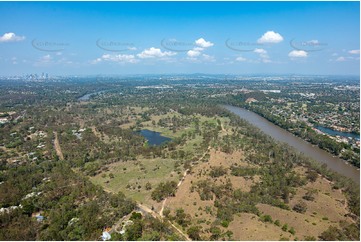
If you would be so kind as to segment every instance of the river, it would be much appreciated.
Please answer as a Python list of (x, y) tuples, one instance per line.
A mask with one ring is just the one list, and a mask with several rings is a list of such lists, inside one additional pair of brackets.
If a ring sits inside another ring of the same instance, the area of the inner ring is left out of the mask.
[(295, 136), (289, 132), (272, 123), (255, 113), (245, 109), (228, 105), (223, 105), (223, 107), (247, 121), (275, 139), (275, 140), (286, 143), (293, 147), (300, 152), (309, 157), (321, 163), (327, 164), (328, 168), (340, 174), (350, 178), (358, 184), (360, 184), (360, 173), (358, 169), (350, 164), (348, 164), (344, 161), (317, 147), (305, 141), (300, 138)]
[(324, 133), (328, 134), (332, 136), (339, 136), (348, 138), (352, 138), (358, 140), (360, 140), (360, 135), (356, 134), (357, 133), (342, 132), (334, 130), (331, 129), (326, 127), (320, 126), (318, 126), (314, 127)]

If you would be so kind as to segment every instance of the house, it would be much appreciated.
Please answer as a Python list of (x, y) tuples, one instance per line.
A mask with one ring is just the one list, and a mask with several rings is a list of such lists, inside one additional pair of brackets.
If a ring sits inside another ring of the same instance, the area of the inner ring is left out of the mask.
[(103, 231), (102, 236), (101, 234), (101, 239), (104, 241), (110, 240), (111, 239), (111, 235), (106, 231)]
[(34, 213), (30, 216), (36, 219), (38, 223), (39, 222), (42, 222), (44, 220), (44, 216), (41, 215), (41, 212), (38, 212)]
[(4, 124), (8, 122), (8, 119), (6, 118), (0, 118), (0, 124)]
[(259, 102), (258, 101), (258, 100), (254, 98), (249, 98), (244, 102), (249, 103)]

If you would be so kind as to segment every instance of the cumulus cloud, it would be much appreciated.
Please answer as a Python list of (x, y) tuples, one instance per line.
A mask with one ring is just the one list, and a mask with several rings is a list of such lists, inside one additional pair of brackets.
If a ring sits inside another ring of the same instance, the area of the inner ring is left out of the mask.
[(190, 50), (187, 52), (187, 56), (190, 57), (196, 57), (200, 55), (201, 54), (200, 50)]
[(18, 36), (14, 33), (11, 32), (7, 33), (6, 33), (2, 36), (0, 36), (0, 42), (12, 42), (21, 41), (25, 39), (25, 37), (23, 36)]
[[(57, 53), (51, 54), (53, 55), (47, 54), (42, 56), (36, 61), (35, 61), (33, 65), (36, 66), (41, 66), (58, 65), (60, 64), (65, 65), (69, 64), (73, 64), (75, 63), (69, 60), (65, 57), (63, 57)], [(27, 60), (23, 60), (24, 63), (28, 62)]]
[(341, 62), (346, 61), (346, 58), (342, 56), (341, 56), (337, 58), (336, 61)]
[(304, 58), (308, 56), (308, 53), (306, 51), (300, 50), (295, 50), (291, 51), (288, 55), (289, 57), (296, 58)]
[(34, 66), (44, 66), (53, 64), (55, 62), (53, 57), (49, 54), (48, 54), (41, 56), (35, 63), (34, 61)]
[(262, 54), (267, 54), (267, 51), (264, 49), (260, 48), (256, 48), (254, 51), (255, 53)]
[(208, 55), (206, 54), (202, 54), (203, 60), (209, 62), (214, 62), (215, 61), (215, 57), (213, 56)]
[(168, 57), (176, 55), (176, 53), (175, 52), (167, 51), (162, 52), (161, 49), (152, 47), (150, 48), (145, 50), (138, 54), (137, 55), (138, 57), (142, 59), (149, 58), (157, 58)]
[(236, 61), (243, 62), (247, 61), (247, 59), (241, 56), (240, 56), (236, 58)]
[(45, 55), (40, 58), (40, 62), (43, 63), (48, 63), (52, 61), (52, 56), (51, 58), (50, 54), (46, 54), (48, 55)]
[(95, 60), (91, 62), (93, 63), (91, 64), (95, 64), (104, 61), (114, 62), (123, 63), (137, 63), (138, 61), (135, 57), (134, 55), (119, 54), (117, 55), (105, 54)]
[(207, 41), (203, 38), (201, 38), (195, 41), (195, 43), (196, 45), (202, 48), (207, 48), (213, 46), (214, 44), (209, 41)]
[(11, 58), (12, 64), (16, 65), (17, 63), (18, 65), (17, 57), (13, 57)]
[(266, 50), (261, 48), (257, 48), (252, 52), (259, 54), (260, 57), (262, 62), (266, 63), (270, 63), (272, 61), (269, 58), (269, 57)]
[[(187, 59), (193, 62), (199, 62), (200, 60), (207, 61), (215, 61), (215, 58), (212, 56), (205, 54), (201, 53), (206, 49), (214, 45), (212, 42), (208, 41), (207, 41), (203, 38), (199, 38), (193, 43), (195, 43), (195, 47), (187, 52)], [(198, 58), (199, 58), (201, 59), (197, 59)]]
[(267, 32), (263, 34), (261, 38), (259, 38), (257, 42), (260, 43), (278, 43), (282, 41), (283, 41), (283, 37), (280, 34), (273, 31), (267, 31)]
[(347, 52), (350, 54), (355, 54), (359, 55), (360, 54), (360, 50), (351, 50)]

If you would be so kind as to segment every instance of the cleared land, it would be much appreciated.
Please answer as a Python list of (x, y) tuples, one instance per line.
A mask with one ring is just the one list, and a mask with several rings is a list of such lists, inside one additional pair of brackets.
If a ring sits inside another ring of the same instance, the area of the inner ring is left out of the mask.
[[(251, 188), (262, 180), (261, 175), (245, 176), (233, 176), (230, 172), (230, 166), (258, 168), (256, 165), (245, 162), (244, 151), (238, 150), (230, 154), (225, 153), (215, 149), (208, 149), (205, 153), (201, 153), (200, 148), (202, 137), (196, 134), (192, 139), (187, 140), (185, 144), (177, 147), (177, 150), (184, 150), (198, 159), (192, 161), (192, 166), (185, 176), (185, 169), (180, 161), (169, 157), (164, 159), (160, 158), (151, 159), (139, 156), (135, 161), (118, 162), (108, 165), (108, 170), (90, 178), (92, 182), (102, 186), (106, 191), (116, 193), (120, 191), (127, 195), (158, 216), (162, 217), (164, 209), (170, 210), (173, 215), (177, 209), (182, 208), (186, 214), (190, 214), (192, 218), (192, 224), (201, 227), (201, 238), (209, 238), (210, 234), (209, 230), (217, 220), (217, 209), (214, 204), (214, 199), (202, 201), (197, 191), (192, 190), (192, 186), (199, 181), (206, 180), (216, 185), (223, 185), (230, 181), (234, 190), (239, 189), (244, 192), (249, 192)], [(312, 236), (316, 238), (331, 225), (338, 227), (341, 221), (346, 221), (352, 223), (352, 219), (345, 216), (348, 212), (345, 197), (340, 190), (334, 190), (331, 183), (320, 176), (314, 183), (309, 183), (296, 189), (289, 202), (290, 211), (265, 204), (258, 204), (257, 207), (262, 215), (271, 215), (272, 222), (265, 222), (259, 216), (249, 213), (239, 213), (234, 216), (234, 220), (227, 226), (221, 227), (222, 233), (233, 232), (232, 239), (239, 240), (264, 240), (266, 235), (268, 240), (288, 240), (303, 239), (307, 236)], [(162, 115), (151, 116), (149, 121), (141, 122), (141, 128), (156, 131), (167, 137), (176, 138), (195, 130), (195, 123), (191, 122), (190, 124), (175, 131), (170, 127), (163, 127), (159, 125), (160, 120), (175, 118), (187, 118), (177, 113), (170, 113)], [(174, 181), (180, 184), (174, 197), (169, 197), (159, 203), (151, 199), (151, 193), (158, 184), (167, 181)], [(200, 129), (207, 123), (215, 125), (220, 121), (219, 137), (225, 136), (232, 133), (228, 118), (208, 118), (198, 115), (193, 115), (199, 119)], [(140, 117), (140, 113), (134, 113), (135, 109), (129, 109), (131, 115), (131, 122), (120, 126), (124, 128), (136, 125), (136, 119)], [(224, 167), (227, 171), (225, 175), (211, 178), (210, 173), (214, 167)], [(305, 202), (308, 210), (304, 213), (299, 213), (292, 210), (293, 206), (300, 201)], [(312, 189), (316, 192), (313, 201), (304, 201), (303, 196)], [(306, 170), (302, 167), (298, 166), (293, 169), (302, 176), (306, 175)], [(105, 137), (92, 126), (93, 133), (100, 139)], [(146, 183), (151, 184), (151, 189), (146, 189)], [(183, 228), (172, 223), (179, 231)], [(281, 228), (287, 223), (287, 229)], [(280, 225), (274, 224), (277, 219)], [(289, 232), (292, 227), (295, 233)], [(137, 111), (142, 112), (138, 107)], [(186, 230), (181, 233), (185, 234)]]

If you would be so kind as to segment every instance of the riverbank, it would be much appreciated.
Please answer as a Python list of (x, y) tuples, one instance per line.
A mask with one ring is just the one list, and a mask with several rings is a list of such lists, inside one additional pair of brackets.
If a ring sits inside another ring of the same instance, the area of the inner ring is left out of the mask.
[(352, 165), (337, 157), (333, 156), (329, 153), (309, 143), (287, 131), (272, 123), (266, 119), (255, 113), (246, 109), (228, 105), (221, 105), (229, 111), (237, 115), (248, 122), (257, 127), (265, 133), (273, 138), (278, 141), (286, 143), (300, 152), (322, 164), (326, 164), (329, 169), (338, 173), (351, 179), (358, 184), (360, 184), (360, 176), (359, 169)]

